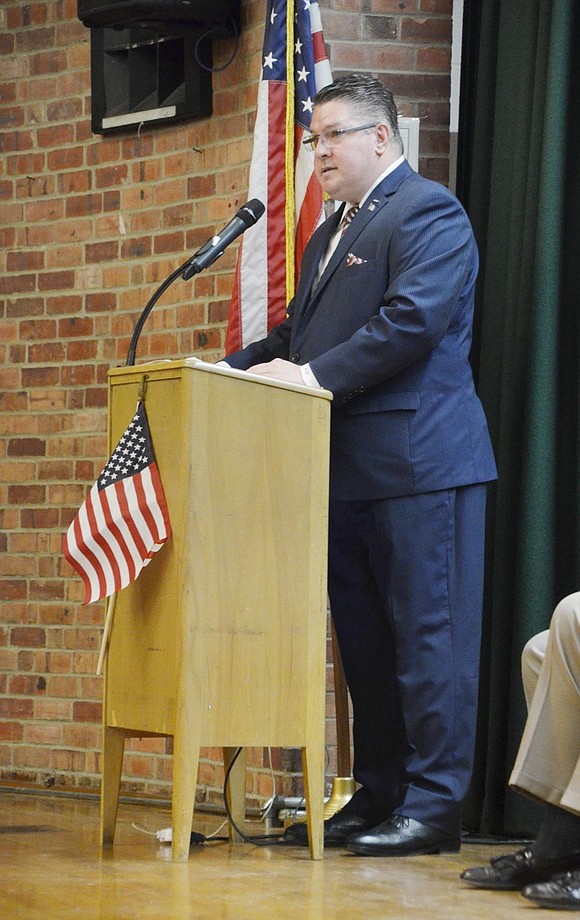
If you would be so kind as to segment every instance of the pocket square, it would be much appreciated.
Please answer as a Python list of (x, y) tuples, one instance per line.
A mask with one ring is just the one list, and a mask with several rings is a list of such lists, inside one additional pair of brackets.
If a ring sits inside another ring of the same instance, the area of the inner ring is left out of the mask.
[(346, 260), (346, 265), (349, 267), (353, 265), (359, 265), (365, 263), (367, 260), (355, 256), (352, 252), (347, 255)]

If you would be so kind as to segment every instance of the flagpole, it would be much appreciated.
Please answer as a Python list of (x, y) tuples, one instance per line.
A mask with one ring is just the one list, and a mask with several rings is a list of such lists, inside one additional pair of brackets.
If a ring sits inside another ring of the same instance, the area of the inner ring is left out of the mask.
[(287, 86), (286, 99), (286, 140), (285, 163), (286, 196), (285, 213), (286, 263), (286, 303), (290, 301), (294, 295), (295, 281), (295, 92), (294, 39), (295, 7), (294, 0), (287, 0), (286, 17), (286, 82)]
[(109, 636), (113, 620), (117, 595), (117, 591), (110, 596), (108, 604), (105, 623), (100, 652), (96, 673), (98, 677), (102, 674), (104, 661), (108, 645)]

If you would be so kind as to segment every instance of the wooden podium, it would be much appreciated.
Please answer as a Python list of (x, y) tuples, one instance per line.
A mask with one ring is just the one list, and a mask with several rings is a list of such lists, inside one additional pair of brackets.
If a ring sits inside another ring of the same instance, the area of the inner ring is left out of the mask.
[[(324, 783), (327, 525), (330, 407), (331, 393), (289, 385), (191, 359), (113, 369), (109, 374), (109, 444), (112, 451), (135, 412), (139, 393), (143, 393), (155, 453), (168, 505), (173, 536), (131, 585), (119, 592), (109, 641), (104, 680), (101, 843), (110, 846), (114, 838), (125, 738), (133, 736), (173, 736), (172, 856), (177, 862), (188, 859), (200, 746), (223, 747), (226, 764), (239, 746), (301, 747), (302, 753), (311, 858), (322, 859)], [(232, 774), (230, 802), (233, 820), (244, 820), (244, 760)]]

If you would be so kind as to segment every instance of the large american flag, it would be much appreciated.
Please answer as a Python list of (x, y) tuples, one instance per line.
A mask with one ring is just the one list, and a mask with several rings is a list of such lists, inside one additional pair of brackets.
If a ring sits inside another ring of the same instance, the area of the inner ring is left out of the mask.
[(84, 581), (85, 591), (84, 604), (92, 603), (110, 595), (132, 582), (167, 540), (171, 532), (166, 502), (154, 454), (144, 404), (139, 402), (134, 416), (110, 458), (68, 529), (63, 542), (63, 554)]
[[(265, 217), (245, 233), (240, 245), (226, 339), (226, 352), (230, 353), (265, 336), (270, 329), (284, 318), (288, 301), (294, 294), (294, 282), (306, 243), (324, 216), (322, 191), (313, 173), (313, 152), (305, 149), (301, 142), (304, 134), (309, 132), (314, 96), (319, 89), (331, 82), (332, 76), (323, 38), (318, 0), (296, 0), (296, 10), (293, 0), (268, 0), (263, 52), (262, 76), (260, 80), (249, 183), (249, 197), (257, 197), (266, 205)], [(287, 80), (289, 62), (294, 79)]]

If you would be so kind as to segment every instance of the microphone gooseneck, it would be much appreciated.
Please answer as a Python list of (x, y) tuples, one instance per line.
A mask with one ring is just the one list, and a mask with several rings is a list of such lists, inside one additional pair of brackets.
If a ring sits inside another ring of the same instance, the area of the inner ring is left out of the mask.
[(135, 360), (136, 348), (141, 331), (145, 322), (156, 302), (163, 293), (177, 278), (181, 277), (186, 280), (208, 267), (221, 256), (228, 245), (249, 227), (255, 224), (265, 211), (265, 205), (258, 199), (252, 199), (240, 208), (236, 214), (221, 232), (208, 240), (190, 259), (178, 268), (158, 287), (142, 312), (136, 325), (131, 340), (127, 358), (126, 366), (134, 366)]

